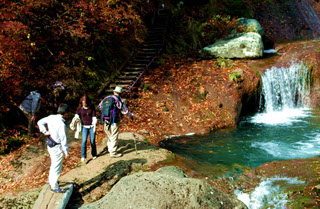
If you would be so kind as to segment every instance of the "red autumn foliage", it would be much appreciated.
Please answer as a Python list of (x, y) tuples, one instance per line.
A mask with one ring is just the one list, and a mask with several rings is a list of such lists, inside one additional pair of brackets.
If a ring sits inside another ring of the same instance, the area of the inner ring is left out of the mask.
[[(80, 84), (80, 90), (88, 90), (90, 81), (99, 82), (99, 79), (113, 74), (112, 70), (105, 68), (124, 59), (124, 52), (133, 47), (135, 42), (141, 41), (144, 35), (145, 27), (141, 17), (155, 8), (153, 4), (145, 4), (143, 0), (133, 1), (109, 1), (105, 0), (93, 1), (84, 0), (62, 1), (51, 0), (47, 1), (35, 0), (15, 1), (3, 0), (0, 9), (0, 57), (1, 67), (0, 72), (1, 76), (0, 111), (5, 111), (9, 106), (19, 103), (28, 91), (48, 86), (56, 80), (63, 79), (69, 81), (69, 85)], [(105, 73), (99, 73), (103, 69)], [(109, 55), (109, 60), (105, 58)]]

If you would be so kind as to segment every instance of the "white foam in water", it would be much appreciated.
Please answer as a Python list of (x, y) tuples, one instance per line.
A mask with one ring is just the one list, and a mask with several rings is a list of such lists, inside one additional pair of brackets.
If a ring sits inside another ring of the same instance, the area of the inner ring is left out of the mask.
[(308, 116), (310, 114), (306, 111), (309, 109), (305, 108), (300, 108), (298, 109), (286, 109), (278, 112), (276, 111), (267, 112), (263, 113), (259, 113), (254, 116), (250, 119), (252, 123), (262, 124), (260, 123), (271, 125), (280, 125), (278, 124), (288, 125), (292, 124), (294, 122), (299, 121), (299, 119), (303, 118)]
[(298, 159), (311, 157), (316, 155), (320, 155), (320, 136), (318, 135), (315, 139), (309, 140), (300, 141), (293, 143), (287, 143), (278, 141), (260, 142), (253, 142), (251, 146), (255, 148), (257, 148), (261, 149), (265, 151), (270, 155), (271, 155), (276, 158), (280, 156), (283, 159)]
[(275, 177), (273, 178), (269, 178), (260, 182), (259, 186), (255, 188), (255, 189), (251, 194), (245, 193), (239, 190), (235, 190), (234, 194), (236, 194), (238, 199), (240, 200), (250, 209), (272, 208), (279, 209), (286, 208), (286, 205), (288, 202), (286, 193), (281, 193), (281, 189), (279, 185), (275, 185), (274, 183), (278, 181), (287, 181), (287, 183), (292, 184), (303, 184), (306, 182), (300, 181), (296, 178), (279, 177)]

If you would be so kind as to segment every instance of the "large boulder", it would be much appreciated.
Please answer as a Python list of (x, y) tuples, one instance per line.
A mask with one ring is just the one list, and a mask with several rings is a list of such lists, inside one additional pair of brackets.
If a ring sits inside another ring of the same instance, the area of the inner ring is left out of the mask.
[(262, 27), (259, 22), (255, 19), (241, 18), (239, 18), (238, 21), (238, 26), (242, 26), (246, 32), (254, 32), (259, 34), (263, 37), (265, 34), (265, 33)]
[(253, 32), (248, 33), (232, 35), (218, 41), (212, 45), (208, 46), (204, 48), (199, 51), (199, 55), (204, 58), (257, 58), (263, 56), (264, 47), (261, 36), (257, 33)]
[(154, 172), (143, 172), (124, 177), (114, 186), (108, 194), (98, 201), (88, 204), (83, 205), (81, 208), (92, 208), (96, 209), (101, 208), (105, 209), (112, 208), (129, 208), (134, 209), (155, 208), (159, 209), (164, 208), (222, 208), (231, 208), (236, 209), (247, 208), (243, 203), (234, 197), (226, 194), (214, 188), (204, 180), (189, 178), (188, 179), (182, 170), (172, 166), (161, 168)]

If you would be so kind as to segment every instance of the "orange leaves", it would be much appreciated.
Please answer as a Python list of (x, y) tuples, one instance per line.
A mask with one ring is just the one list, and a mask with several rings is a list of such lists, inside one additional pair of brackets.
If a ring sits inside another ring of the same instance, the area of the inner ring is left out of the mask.
[[(23, 187), (30, 188), (35, 188), (41, 186), (48, 181), (48, 177), (50, 165), (50, 158), (48, 154), (40, 158), (35, 158), (31, 165), (26, 166), (23, 171), (18, 170), (21, 168), (14, 166), (15, 159), (21, 161), (21, 156), (28, 151), (26, 151), (27, 146), (23, 146), (18, 150), (9, 154), (6, 156), (0, 156), (0, 194), (8, 194), (16, 189)], [(79, 147), (69, 149), (70, 158), (63, 161), (63, 167), (61, 175), (66, 173), (78, 165), (79, 160), (81, 155), (80, 147)], [(22, 175), (18, 174), (22, 172)]]
[[(134, 115), (139, 115), (134, 124), (127, 122), (124, 126), (127, 130), (134, 129), (137, 131), (144, 129), (151, 133), (147, 138), (153, 141), (162, 140), (161, 136), (173, 134), (185, 134), (189, 132), (196, 132), (200, 129), (213, 127), (218, 128), (234, 125), (234, 122), (229, 111), (232, 111), (226, 107), (220, 107), (220, 103), (228, 103), (229, 97), (237, 93), (228, 89), (227, 84), (229, 83), (227, 70), (216, 70), (213, 61), (202, 62), (196, 62), (180, 59), (175, 59), (167, 60), (166, 64), (158, 68), (154, 69), (152, 75), (146, 75), (143, 77), (142, 84), (148, 84), (150, 88), (139, 95), (139, 99), (130, 100), (129, 109), (133, 108)], [(196, 100), (197, 94), (201, 95), (206, 93), (206, 96)], [(209, 81), (214, 78), (216, 82)], [(176, 65), (177, 61), (181, 64)]]

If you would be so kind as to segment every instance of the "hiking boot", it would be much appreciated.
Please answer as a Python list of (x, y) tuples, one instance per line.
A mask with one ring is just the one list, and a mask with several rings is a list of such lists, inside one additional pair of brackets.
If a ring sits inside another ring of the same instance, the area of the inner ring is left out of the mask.
[(57, 193), (65, 193), (65, 190), (60, 189), (62, 188), (59, 188), (55, 189), (51, 189), (52, 192)]
[(120, 153), (116, 153), (114, 154), (110, 154), (110, 157), (113, 158), (117, 158), (122, 157), (122, 154)]

